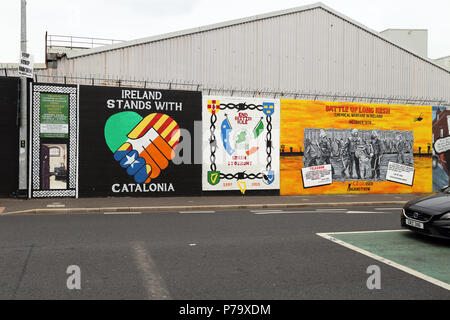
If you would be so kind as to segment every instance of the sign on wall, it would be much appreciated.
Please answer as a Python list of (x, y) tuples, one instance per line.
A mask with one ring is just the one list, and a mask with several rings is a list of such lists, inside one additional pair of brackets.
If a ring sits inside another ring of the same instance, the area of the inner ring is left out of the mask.
[[(432, 118), (431, 107), (328, 102), (314, 101), (281, 100), (281, 195), (310, 194), (395, 193), (425, 193), (432, 191), (431, 180), (431, 122)], [(315, 172), (314, 168), (326, 168), (331, 167), (331, 183), (325, 181), (315, 183), (301, 175), (301, 170)]]
[(243, 193), (247, 191), (279, 190), (280, 185), (279, 164), (279, 144), (280, 110), (279, 100), (231, 97), (203, 96), (203, 162), (202, 185), (204, 191), (239, 191)]
[(69, 128), (68, 120), (69, 108), (69, 99), (68, 95), (62, 94), (51, 94), (41, 93), (40, 98), (40, 127), (41, 137), (46, 138), (68, 138)]
[(34, 74), (34, 69), (33, 56), (30, 54), (23, 52), (21, 52), (20, 61), (18, 68), (18, 73), (21, 77), (22, 76), (30, 78), (33, 78)]
[(201, 191), (201, 164), (194, 164), (195, 121), (200, 127), (201, 115), (201, 92), (122, 88), (112, 87), (100, 87), (82, 86), (80, 98), (80, 196), (130, 196), (134, 197), (199, 195)]

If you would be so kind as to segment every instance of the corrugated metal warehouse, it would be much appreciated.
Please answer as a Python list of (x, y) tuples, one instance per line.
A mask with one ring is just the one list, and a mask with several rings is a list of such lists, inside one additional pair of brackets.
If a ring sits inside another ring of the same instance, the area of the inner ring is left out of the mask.
[(54, 67), (38, 72), (39, 81), (55, 82), (55, 76), (122, 79), (146, 81), (140, 85), (155, 87), (157, 82), (187, 84), (197, 87), (204, 92), (229, 92), (244, 95), (272, 95), (276, 97), (316, 98), (346, 101), (397, 103), (435, 105), (450, 105), (450, 72), (432, 61), (418, 55), (390, 41), (382, 35), (320, 3), (173, 33), (92, 49), (71, 52), (56, 61)]

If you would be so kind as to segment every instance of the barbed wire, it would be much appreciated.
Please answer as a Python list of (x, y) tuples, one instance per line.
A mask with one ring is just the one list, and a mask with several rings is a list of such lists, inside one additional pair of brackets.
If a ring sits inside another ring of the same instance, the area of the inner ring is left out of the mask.
[[(66, 76), (46, 75), (35, 73), (33, 81), (38, 82), (100, 86), (107, 86), (128, 87), (173, 90), (186, 90), (201, 91), (205, 94), (212, 95), (218, 95), (227, 93), (231, 96), (239, 93), (243, 96), (256, 97), (290, 99), (319, 100), (360, 103), (377, 103), (394, 104), (417, 105), (450, 106), (450, 100), (437, 98), (394, 96), (377, 96), (352, 93), (336, 93), (315, 91), (309, 92), (272, 91), (268, 89), (258, 90), (252, 89), (220, 88), (209, 88), (195, 82), (142, 80), (116, 78), (114, 77), (101, 78), (93, 76)], [(13, 77), (18, 77), (17, 70), (13, 69), (0, 69), (0, 76)]]

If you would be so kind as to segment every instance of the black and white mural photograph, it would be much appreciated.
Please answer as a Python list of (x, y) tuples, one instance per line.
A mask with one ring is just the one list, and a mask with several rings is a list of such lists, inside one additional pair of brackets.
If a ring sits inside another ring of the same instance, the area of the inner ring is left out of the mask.
[(304, 132), (304, 156), (303, 161), (304, 167), (310, 167), (331, 164), (332, 170), (333, 180), (344, 180), (348, 181), (359, 180), (365, 181), (369, 180), (380, 181), (386, 181), (386, 175), (389, 162), (392, 162), (408, 166), (414, 166), (413, 145), (414, 147), (414, 136), (413, 131), (340, 129), (322, 129), (306, 128)]

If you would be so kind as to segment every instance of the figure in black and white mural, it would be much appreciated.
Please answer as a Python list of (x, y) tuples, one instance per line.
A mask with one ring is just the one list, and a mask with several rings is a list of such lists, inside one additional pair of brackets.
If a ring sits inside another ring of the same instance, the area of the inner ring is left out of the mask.
[(354, 129), (353, 129), (351, 133), (351, 136), (347, 138), (347, 140), (344, 146), (344, 150), (349, 154), (349, 158), (348, 169), (349, 177), (352, 178), (353, 176), (353, 168), (355, 168), (356, 174), (359, 181), (361, 179), (360, 168), (360, 164), (358, 160), (356, 150), (357, 152), (358, 145), (362, 145), (361, 140), (358, 136), (358, 130)]
[(320, 160), (318, 165), (331, 165), (332, 171), (332, 175), (334, 178), (335, 173), (333, 165), (331, 162), (332, 151), (331, 140), (328, 136), (326, 132), (322, 129), (320, 132), (320, 138), (318, 143), (317, 143), (319, 148), (320, 154)]
[(380, 166), (381, 164), (381, 158), (383, 151), (383, 144), (381, 140), (379, 139), (377, 131), (373, 131), (371, 135), (371, 141), (372, 151), (373, 153), (371, 158), (371, 162), (372, 174), (371, 179), (375, 179), (375, 178), (379, 180), (381, 176)]

